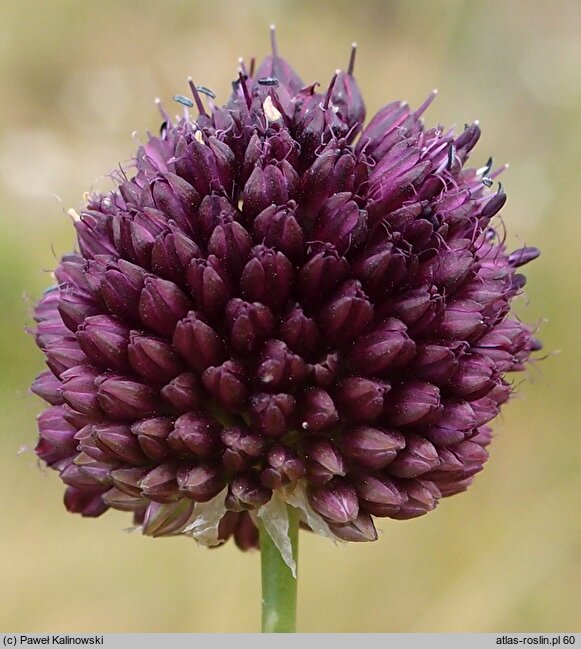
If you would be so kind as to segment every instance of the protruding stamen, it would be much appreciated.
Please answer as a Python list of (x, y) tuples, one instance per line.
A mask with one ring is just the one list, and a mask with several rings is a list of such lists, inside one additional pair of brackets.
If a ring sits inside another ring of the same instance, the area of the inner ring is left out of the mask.
[(250, 67), (249, 74), (249, 78), (251, 78), (254, 76), (256, 60), (255, 57), (252, 57), (250, 61)]
[(168, 114), (165, 110), (161, 102), (160, 98), (155, 98), (155, 103), (161, 115), (164, 122), (169, 122), (170, 118)]
[(271, 47), (272, 55), (274, 58), (278, 58), (278, 51), (276, 39), (276, 28), (274, 24), (271, 24), (270, 29), (270, 33)]
[(509, 168), (509, 163), (505, 163), (505, 164), (501, 166), (497, 169), (488, 175), (492, 179), (496, 179), (498, 176)]
[(238, 60), (239, 67), (242, 71), (245, 76), (248, 76), (248, 74), (244, 61), (242, 57), (239, 57)]
[(341, 70), (336, 70), (331, 80), (324, 100), (323, 109), (326, 110), (329, 108), (332, 93), (337, 77)]
[(192, 78), (188, 76), (188, 83), (190, 87), (193, 96), (196, 104), (196, 106), (200, 115), (207, 115), (206, 111), (198, 91), (198, 89), (194, 83)]
[(248, 88), (246, 84), (246, 78), (241, 69), (239, 72), (239, 79), (247, 105), (248, 109), (251, 107), (252, 101)]
[(431, 104), (437, 95), (439, 90), (434, 89), (420, 107), (415, 111), (414, 115), (417, 120), (427, 109)]
[(349, 76), (353, 76), (355, 60), (357, 48), (357, 43), (353, 42), (351, 46), (351, 51), (350, 58), (348, 66), (347, 73)]

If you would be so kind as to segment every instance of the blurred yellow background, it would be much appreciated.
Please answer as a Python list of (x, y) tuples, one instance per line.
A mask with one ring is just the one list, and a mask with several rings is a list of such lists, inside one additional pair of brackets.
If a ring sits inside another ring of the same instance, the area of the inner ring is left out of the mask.
[(40, 469), (32, 452), (41, 402), (28, 393), (28, 385), (43, 366), (41, 355), (24, 332), (32, 303), (51, 282), (48, 272), (75, 243), (67, 208), (80, 207), (85, 189), (107, 186), (106, 172), (129, 158), (146, 129), (156, 130), (160, 119), (153, 100), (158, 95), (173, 112), (171, 95), (186, 92), (188, 74), (226, 99), (239, 57), (264, 56), (269, 50), (268, 25), (276, 22), (280, 49), (306, 81), (327, 81), (335, 68), (346, 65), (352, 40), (359, 43), (356, 75), (371, 114), (387, 101), (404, 98), (417, 107), (435, 86), (440, 94), (426, 116), (427, 124), (462, 124), (479, 118), (484, 134), (471, 159), (479, 167), (489, 156), (512, 165), (502, 179), (510, 199), (503, 213), (512, 246), (537, 245), (543, 257), (526, 269), (529, 282), (526, 299), (520, 298), (517, 311), (526, 322), (537, 323), (549, 357), (516, 378), (519, 393), (496, 422), (489, 464), (467, 493), (442, 501), (436, 512), (415, 521), (380, 521), (381, 536), (377, 544), (334, 544), (303, 532), (300, 551), (299, 628), (304, 632), (581, 631), (580, 405), (581, 239), (581, 3), (577, 0), (397, 1), (156, 1), (4, 0), (0, 12), (0, 76), (3, 85), (0, 106), (0, 368), (0, 486), (2, 497), (0, 545), (0, 631), (59, 632), (247, 632), (259, 630), (259, 555), (241, 553), (232, 545), (208, 552), (186, 538), (152, 540), (124, 532), (129, 516), (114, 512), (94, 521), (66, 513), (61, 501), (63, 488), (56, 474)]

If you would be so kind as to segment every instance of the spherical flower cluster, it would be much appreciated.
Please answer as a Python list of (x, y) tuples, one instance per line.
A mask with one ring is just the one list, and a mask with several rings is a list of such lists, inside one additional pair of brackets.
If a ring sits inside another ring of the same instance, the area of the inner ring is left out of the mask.
[[(77, 221), (78, 252), (64, 256), (55, 273), (58, 285), (46, 292), (35, 309), (35, 336), (48, 364), (31, 389), (51, 405), (39, 417), (38, 457), (61, 474), (67, 510), (97, 517), (110, 508), (131, 512), (144, 533), (160, 537), (190, 531), (198, 540), (218, 543), (232, 536), (242, 549), (257, 546), (256, 514), (276, 497), (301, 508), (303, 525), (350, 542), (377, 539), (373, 516), (407, 520), (433, 510), (440, 498), (464, 491), (487, 459), (491, 421), (512, 392), (504, 374), (522, 369), (532, 351), (540, 347), (529, 327), (510, 315), (510, 303), (526, 283), (517, 268), (539, 255), (529, 246), (508, 254), (491, 221), (506, 202), (502, 188), (493, 186), (492, 160), (479, 170), (464, 166), (481, 133), (476, 122), (457, 134), (441, 127), (425, 129), (421, 117), (433, 95), (416, 112), (400, 101), (383, 106), (364, 128), (365, 107), (353, 75), (354, 50), (347, 72), (336, 71), (324, 92), (304, 83), (274, 49), (256, 71), (242, 66), (227, 105), (220, 107), (201, 97), (212, 93), (190, 82), (193, 100), (178, 95), (185, 116), (172, 120), (165, 112), (160, 132), (137, 150), (133, 172), (119, 171), (115, 190), (105, 195), (92, 194)], [(195, 533), (214, 525), (213, 538)]]

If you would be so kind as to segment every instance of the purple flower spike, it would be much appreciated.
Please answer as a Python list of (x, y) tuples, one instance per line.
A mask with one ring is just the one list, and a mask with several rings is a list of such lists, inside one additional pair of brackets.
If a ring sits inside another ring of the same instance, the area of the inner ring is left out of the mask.
[[(525, 290), (524, 266), (541, 254), (536, 247), (507, 250), (497, 220), (508, 199), (500, 187), (490, 186), (502, 170), (468, 163), (480, 137), (480, 125), (472, 122), (463, 131), (423, 125), (434, 91), (416, 111), (403, 101), (389, 102), (367, 121), (364, 99), (355, 79), (355, 44), (345, 69), (334, 72), (326, 83), (305, 83), (279, 54), (273, 34), (272, 52), (259, 66), (242, 64), (225, 107), (202, 99), (203, 92), (190, 80), (192, 110), (173, 120), (162, 108), (163, 128), (138, 148), (131, 166), (116, 174), (117, 187), (107, 194), (90, 194), (75, 225), (78, 251), (64, 256), (54, 273), (57, 284), (43, 294), (34, 311), (34, 339), (48, 364), (30, 389), (50, 405), (39, 415), (36, 454), (64, 481), (67, 510), (96, 517), (110, 508), (131, 513), (145, 535), (170, 536), (187, 530), (202, 542), (217, 543), (232, 539), (243, 551), (258, 546), (257, 509), (272, 513), (285, 498), (319, 514), (335, 537), (355, 542), (376, 540), (374, 517), (407, 520), (433, 511), (440, 499), (466, 490), (487, 460), (492, 421), (514, 392), (509, 373), (523, 370), (541, 345), (528, 326), (511, 314), (512, 300)], [(196, 533), (198, 517), (222, 511), (212, 539)]]

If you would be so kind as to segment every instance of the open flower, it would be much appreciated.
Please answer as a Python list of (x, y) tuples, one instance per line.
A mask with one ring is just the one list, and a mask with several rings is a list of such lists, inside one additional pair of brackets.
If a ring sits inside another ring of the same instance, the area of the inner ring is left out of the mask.
[(416, 111), (400, 101), (383, 106), (364, 128), (365, 107), (353, 75), (354, 53), (346, 72), (337, 71), (322, 92), (304, 83), (275, 50), (256, 70), (242, 68), (225, 107), (201, 100), (208, 91), (190, 82), (192, 98), (176, 97), (186, 107), (183, 117), (173, 120), (164, 112), (160, 133), (138, 149), (132, 169), (117, 173), (114, 192), (91, 195), (77, 222), (78, 252), (64, 256), (55, 273), (59, 285), (46, 292), (35, 309), (36, 339), (49, 368), (37, 378), (31, 389), (51, 405), (39, 417), (38, 456), (62, 476), (68, 511), (97, 517), (110, 508), (131, 512), (145, 534), (161, 536), (188, 532), (203, 544), (216, 545), (232, 536), (242, 549), (257, 546), (257, 514), (275, 529), (283, 502), (299, 508), (304, 527), (351, 542), (377, 539), (374, 518), (411, 519), (433, 510), (441, 497), (463, 492), (486, 461), (491, 421), (512, 392), (505, 373), (523, 369), (531, 352), (540, 347), (529, 327), (510, 315), (510, 304), (526, 283), (518, 268), (540, 254), (532, 247), (508, 253), (492, 224), (506, 198), (488, 162), (481, 170), (464, 167), (481, 131), (475, 122), (459, 134), (441, 127), (425, 129), (421, 118), (433, 95)]

